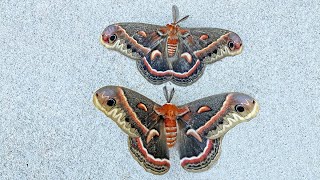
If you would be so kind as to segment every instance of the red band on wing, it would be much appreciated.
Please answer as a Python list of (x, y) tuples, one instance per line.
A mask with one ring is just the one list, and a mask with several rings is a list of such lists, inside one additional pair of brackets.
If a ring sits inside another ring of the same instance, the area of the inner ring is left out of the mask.
[(165, 159), (162, 159), (156, 158), (152, 155), (149, 154), (147, 150), (143, 145), (141, 138), (139, 137), (140, 138), (135, 138), (137, 142), (139, 150), (143, 155), (146, 160), (151, 163), (157, 165), (161, 166), (165, 166), (170, 167), (170, 163), (169, 160)]
[(218, 39), (210, 44), (206, 47), (200, 50), (194, 52), (194, 55), (195, 53), (196, 57), (200, 57), (204, 54), (205, 54), (209, 51), (210, 51), (211, 48), (216, 48), (217, 44), (221, 42), (222, 41), (227, 40), (229, 38), (229, 34), (231, 33), (228, 33), (222, 36)]
[(127, 111), (128, 114), (136, 124), (142, 131), (145, 135), (150, 130), (144, 126), (139, 119), (136, 114), (131, 107), (128, 102), (127, 99), (124, 94), (123, 90), (120, 88), (118, 88), (118, 95), (120, 99), (120, 101)]
[(232, 94), (228, 94), (230, 95), (227, 95), (226, 99), (223, 104), (221, 108), (215, 115), (211, 117), (209, 121), (204, 124), (204, 125), (199, 127), (196, 131), (198, 134), (204, 133), (202, 132), (204, 131), (211, 126), (223, 115), (224, 115), (224, 114), (230, 105), (230, 102)]
[(197, 60), (194, 66), (191, 69), (190, 68), (188, 72), (183, 73), (179, 73), (175, 72), (172, 70), (162, 71), (158, 71), (152, 68), (148, 62), (147, 61), (145, 57), (143, 58), (143, 62), (150, 74), (152, 74), (152, 75), (160, 77), (165, 76), (170, 76), (170, 75), (180, 78), (186, 78), (190, 76), (190, 75), (194, 73), (194, 72), (200, 64), (200, 62), (201, 61)]
[(124, 29), (119, 25), (117, 25), (120, 32), (121, 30), (125, 36), (130, 42), (132, 44), (136, 47), (144, 52), (144, 54), (148, 54), (146, 53), (150, 52), (150, 48), (147, 48), (139, 44), (136, 40), (129, 36), (125, 30), (126, 29)]
[(180, 162), (182, 167), (186, 166), (188, 164), (197, 164), (206, 159), (208, 155), (211, 151), (213, 146), (212, 140), (209, 140), (208, 138), (206, 146), (203, 152), (199, 154), (199, 155), (195, 157), (185, 158), (181, 159), (181, 161)]

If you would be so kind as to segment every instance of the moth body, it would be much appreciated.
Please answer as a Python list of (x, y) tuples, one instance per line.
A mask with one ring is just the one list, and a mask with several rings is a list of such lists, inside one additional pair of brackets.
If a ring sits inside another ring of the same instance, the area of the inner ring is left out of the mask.
[(176, 142), (177, 132), (177, 124), (175, 119), (173, 119), (165, 118), (164, 121), (165, 126), (166, 140), (168, 147), (170, 148), (174, 146)]
[(173, 147), (175, 145), (177, 137), (177, 129), (178, 131), (177, 124), (177, 117), (185, 114), (189, 111), (188, 108), (179, 108), (175, 105), (171, 103), (167, 103), (162, 106), (155, 106), (154, 110), (159, 116), (163, 116), (164, 120), (164, 125), (166, 136), (166, 141), (169, 148)]

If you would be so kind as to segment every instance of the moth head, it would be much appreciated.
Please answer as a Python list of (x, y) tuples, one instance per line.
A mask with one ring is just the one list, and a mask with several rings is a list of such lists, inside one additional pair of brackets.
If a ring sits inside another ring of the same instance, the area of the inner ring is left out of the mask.
[(116, 25), (111, 25), (107, 27), (106, 27), (102, 33), (100, 38), (101, 42), (105, 47), (110, 48), (114, 48), (119, 39), (119, 34), (120, 32), (118, 30), (118, 26)]
[(233, 114), (236, 114), (240, 116), (242, 120), (248, 121), (249, 120), (257, 116), (257, 115), (259, 111), (259, 105), (257, 101), (255, 99), (248, 95), (240, 93), (233, 93), (231, 96), (231, 100), (230, 109)]
[(117, 107), (119, 100), (119, 99), (117, 96), (117, 88), (113, 86), (107, 86), (100, 89), (95, 92), (93, 98), (93, 102), (94, 104), (97, 108), (105, 113), (107, 113), (112, 109)]
[(231, 32), (228, 36), (227, 42), (227, 46), (229, 50), (231, 56), (232, 55), (236, 55), (241, 53), (243, 48), (242, 43), (242, 41), (240, 37), (235, 33)]

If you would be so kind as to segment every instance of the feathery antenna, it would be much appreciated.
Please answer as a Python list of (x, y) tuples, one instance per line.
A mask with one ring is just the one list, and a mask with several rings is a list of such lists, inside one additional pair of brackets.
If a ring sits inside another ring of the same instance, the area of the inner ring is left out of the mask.
[(171, 24), (177, 24), (181, 22), (186, 20), (189, 16), (189, 15), (186, 16), (179, 20), (178, 21), (179, 15), (179, 11), (177, 6), (175, 5), (173, 5), (172, 8), (173, 19), (173, 23)]
[(179, 11), (177, 6), (175, 5), (173, 5), (172, 8), (173, 22), (174, 23), (176, 23), (178, 21), (179, 15)]
[(167, 101), (167, 103), (170, 103), (173, 97), (175, 91), (173, 87), (171, 91), (170, 92), (167, 88), (167, 86), (164, 86), (163, 89), (165, 97)]

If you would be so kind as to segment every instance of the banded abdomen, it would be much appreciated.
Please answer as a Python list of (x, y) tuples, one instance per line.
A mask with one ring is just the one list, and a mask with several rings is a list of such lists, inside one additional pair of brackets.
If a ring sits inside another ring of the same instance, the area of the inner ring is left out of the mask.
[(171, 38), (168, 38), (167, 45), (167, 53), (169, 57), (171, 57), (175, 55), (178, 45), (179, 40), (174, 38), (175, 39)]
[(165, 124), (165, 128), (166, 138), (167, 146), (170, 148), (174, 146), (176, 142), (177, 132), (177, 124), (175, 119), (173, 119), (165, 118), (164, 122)]

